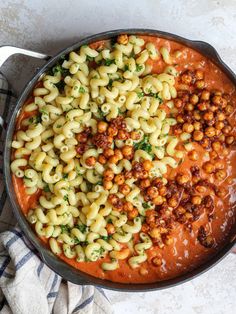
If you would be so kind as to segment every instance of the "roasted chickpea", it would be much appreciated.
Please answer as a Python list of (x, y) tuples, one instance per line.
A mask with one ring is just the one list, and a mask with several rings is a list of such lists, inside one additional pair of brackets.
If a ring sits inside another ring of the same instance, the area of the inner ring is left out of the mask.
[(216, 151), (213, 151), (209, 152), (209, 153), (211, 161), (212, 160), (217, 158), (218, 156), (218, 155)]
[(224, 126), (222, 130), (222, 132), (226, 135), (227, 135), (232, 131), (232, 127), (229, 125), (225, 126)]
[(204, 89), (205, 87), (205, 81), (203, 80), (198, 80), (198, 82), (197, 80), (195, 84), (196, 88), (200, 89)]
[(136, 131), (132, 131), (131, 134), (131, 139), (134, 140), (139, 140), (140, 138), (140, 134)]
[(193, 139), (196, 141), (201, 141), (202, 140), (204, 135), (202, 131), (194, 131), (193, 135)]
[(117, 37), (117, 42), (120, 44), (124, 45), (128, 44), (128, 35), (126, 34), (122, 34)]
[(217, 121), (214, 125), (214, 127), (218, 130), (222, 130), (224, 127), (225, 126), (223, 122), (221, 121)]
[(133, 154), (133, 147), (129, 145), (124, 145), (121, 149), (122, 153), (125, 159), (126, 157), (127, 159), (131, 157), (130, 156), (134, 155)]
[(117, 160), (122, 160), (123, 158), (123, 157), (122, 153), (120, 149), (115, 149), (114, 151), (114, 155), (119, 159)]
[(107, 130), (108, 124), (107, 123), (103, 121), (99, 121), (97, 127), (99, 133), (103, 133)]
[(192, 76), (191, 75), (187, 73), (183, 73), (181, 77), (182, 82), (185, 84), (190, 85), (192, 82)]
[(225, 114), (227, 115), (231, 115), (234, 111), (234, 107), (231, 105), (227, 105), (225, 108)]
[(103, 155), (107, 158), (108, 158), (114, 155), (114, 150), (110, 148), (106, 148), (105, 150), (104, 148)]
[(179, 173), (178, 175), (177, 173), (176, 180), (179, 185), (187, 184), (185, 183), (189, 182), (189, 178), (188, 175)]
[(112, 181), (108, 181), (104, 180), (103, 182), (103, 186), (105, 190), (110, 190), (111, 189), (113, 185)]
[(142, 164), (144, 169), (144, 170), (149, 171), (152, 167), (152, 162), (149, 160), (144, 160)]
[(224, 113), (222, 112), (218, 112), (216, 116), (217, 120), (220, 121), (224, 121), (226, 118)]
[(168, 200), (168, 205), (171, 207), (176, 207), (178, 204), (178, 198), (174, 196), (173, 196), (169, 199)]
[(210, 162), (205, 162), (203, 165), (203, 169), (205, 172), (210, 174), (214, 172), (215, 170), (215, 166)]
[(162, 264), (162, 259), (158, 257), (156, 257), (152, 259), (152, 262), (154, 266), (161, 266)]
[(133, 210), (128, 212), (128, 216), (127, 214), (129, 220), (131, 220), (138, 216), (139, 213), (137, 209), (135, 207)]
[(229, 145), (233, 144), (234, 140), (234, 136), (227, 136), (225, 142), (227, 142), (225, 143)]
[(189, 152), (188, 155), (190, 160), (194, 161), (198, 160), (199, 157), (197, 151), (195, 150), (193, 150)]
[(146, 224), (142, 224), (142, 229), (141, 227), (142, 232), (147, 233), (149, 230), (149, 226)]
[(224, 141), (225, 143), (225, 138), (226, 138), (224, 134), (221, 134), (218, 139), (219, 139), (219, 141), (223, 143)]
[(213, 120), (214, 116), (213, 112), (209, 111), (208, 111), (204, 113), (203, 118), (204, 120), (209, 121)]
[(192, 204), (196, 205), (200, 205), (202, 201), (202, 200), (201, 196), (197, 195), (193, 195), (195, 196), (192, 196), (191, 200)]
[(224, 99), (221, 95), (215, 95), (212, 99), (212, 101), (215, 105), (220, 106), (223, 108), (226, 107), (227, 101), (228, 100)]
[(199, 131), (201, 128), (201, 123), (197, 121), (198, 122), (194, 122), (193, 127), (194, 125), (194, 130)]
[(132, 203), (127, 201), (127, 202), (124, 203), (123, 207), (124, 211), (125, 211), (129, 212), (133, 210), (133, 204)]
[(200, 185), (195, 186), (195, 190), (199, 193), (205, 193), (206, 191), (206, 187), (202, 185), (198, 184)]
[(125, 179), (131, 179), (133, 175), (132, 176), (132, 171), (125, 171), (124, 173)]
[(218, 141), (212, 143), (212, 147), (214, 151), (219, 152), (222, 148), (222, 144)]
[(110, 235), (115, 233), (115, 228), (113, 224), (109, 223), (106, 225), (107, 234), (108, 233)]
[(179, 214), (183, 214), (187, 211), (186, 210), (184, 207), (180, 206), (178, 206), (175, 210), (175, 212), (178, 212)]
[(175, 107), (179, 109), (180, 108), (183, 106), (183, 101), (181, 99), (177, 98), (174, 100), (174, 103)]
[(194, 110), (193, 115), (194, 119), (198, 121), (202, 120), (201, 119), (201, 115), (199, 111), (198, 110)]
[(190, 103), (187, 103), (185, 106), (185, 110), (189, 111), (193, 111), (194, 109), (194, 105)]
[(119, 158), (118, 157), (114, 155), (115, 156), (111, 156), (108, 161), (109, 163), (113, 164), (117, 164), (119, 160)]
[(109, 126), (107, 130), (107, 134), (112, 137), (115, 137), (118, 133), (118, 129), (116, 127), (110, 126)]
[(176, 118), (177, 122), (180, 123), (184, 123), (184, 119), (182, 114), (178, 114)]
[(101, 153), (98, 157), (98, 162), (103, 165), (106, 164), (107, 161), (104, 155), (102, 154)]
[(123, 130), (119, 130), (117, 136), (118, 139), (121, 140), (125, 140), (129, 138), (129, 133), (127, 131)]
[(147, 190), (147, 195), (152, 199), (156, 198), (159, 194), (157, 187), (153, 186), (155, 187), (149, 187)]
[(90, 167), (94, 166), (96, 163), (96, 158), (92, 156), (88, 157), (85, 161), (86, 165)]
[(159, 239), (161, 238), (160, 228), (155, 227), (155, 228), (152, 229), (149, 233), (149, 234), (152, 238)]
[(199, 99), (198, 95), (194, 94), (190, 96), (190, 103), (194, 105), (196, 105), (198, 103)]
[(166, 186), (163, 186), (159, 188), (159, 193), (161, 196), (165, 196), (167, 194), (167, 190)]
[(160, 195), (158, 196), (153, 199), (152, 200), (153, 204), (157, 206), (160, 205), (162, 205), (164, 201), (164, 198)]
[(166, 245), (170, 245), (173, 244), (174, 241), (172, 237), (168, 235), (167, 235), (164, 241)]
[(131, 189), (130, 189), (129, 185), (125, 184), (123, 184), (119, 186), (119, 190), (121, 194), (122, 193), (124, 195), (128, 195), (129, 194)]
[(117, 185), (121, 185), (125, 182), (125, 178), (123, 174), (119, 174), (115, 176), (114, 181)]
[(201, 111), (206, 111), (207, 110), (209, 106), (207, 102), (200, 102), (197, 106), (197, 108)]
[(113, 205), (119, 201), (118, 195), (117, 197), (115, 194), (110, 194), (108, 197), (108, 202)]
[(206, 90), (203, 90), (201, 96), (201, 100), (206, 100), (206, 101), (210, 99), (210, 92)]
[(145, 276), (148, 274), (148, 270), (146, 268), (142, 267), (139, 269), (139, 271), (140, 275)]
[(216, 191), (216, 194), (217, 196), (222, 198), (225, 197), (226, 193), (227, 195), (227, 190), (225, 188), (221, 187), (217, 189), (219, 190)]
[(192, 133), (194, 130), (194, 126), (190, 123), (184, 123), (183, 126), (183, 131), (188, 133)]
[(224, 161), (223, 160), (219, 160), (215, 162), (215, 167), (217, 170), (225, 168), (224, 167)]
[(143, 189), (144, 189), (150, 186), (151, 184), (150, 179), (146, 178), (148, 179), (144, 179), (140, 181), (140, 188)]
[(114, 177), (114, 173), (113, 170), (109, 169), (106, 169), (103, 174), (104, 179), (107, 181), (112, 181)]
[(207, 127), (205, 130), (205, 135), (208, 137), (214, 137), (216, 133), (215, 128), (210, 126), (211, 127)]
[(203, 71), (199, 70), (196, 70), (195, 75), (196, 79), (198, 80), (202, 80), (204, 78), (204, 74)]
[(217, 180), (221, 181), (225, 179), (227, 175), (226, 171), (221, 169), (221, 170), (216, 171), (215, 176)]

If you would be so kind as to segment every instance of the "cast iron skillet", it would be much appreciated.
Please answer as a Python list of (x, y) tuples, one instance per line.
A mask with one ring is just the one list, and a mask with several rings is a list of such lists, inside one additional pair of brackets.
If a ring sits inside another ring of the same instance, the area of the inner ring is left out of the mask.
[(21, 53), (47, 60), (49, 60), (34, 76), (27, 84), (17, 102), (8, 125), (4, 150), (4, 171), (5, 181), (9, 198), (10, 198), (14, 213), (19, 224), (26, 236), (33, 244), (37, 249), (41, 258), (49, 267), (63, 278), (76, 284), (90, 284), (114, 290), (127, 291), (145, 291), (158, 290), (174, 286), (189, 280), (211, 268), (228, 254), (236, 242), (236, 224), (232, 229), (227, 242), (221, 250), (208, 261), (195, 269), (185, 274), (172, 279), (153, 283), (139, 284), (130, 284), (118, 283), (100, 279), (80, 271), (65, 263), (56, 257), (52, 252), (47, 249), (37, 237), (30, 227), (19, 206), (13, 186), (11, 177), (10, 166), (11, 143), (14, 131), (16, 117), (21, 107), (27, 99), (34, 86), (41, 75), (50, 68), (55, 65), (62, 55), (65, 55), (74, 50), (78, 50), (80, 46), (104, 39), (109, 39), (123, 33), (125, 34), (148, 35), (160, 37), (175, 41), (198, 51), (216, 64), (229, 78), (236, 86), (236, 76), (227, 65), (223, 62), (214, 48), (207, 43), (200, 41), (192, 41), (173, 34), (155, 30), (143, 29), (121, 29), (102, 33), (88, 37), (63, 50), (55, 56), (51, 58), (44, 54), (42, 54), (7, 46), (0, 48), (0, 66), (8, 56), (17, 53)]

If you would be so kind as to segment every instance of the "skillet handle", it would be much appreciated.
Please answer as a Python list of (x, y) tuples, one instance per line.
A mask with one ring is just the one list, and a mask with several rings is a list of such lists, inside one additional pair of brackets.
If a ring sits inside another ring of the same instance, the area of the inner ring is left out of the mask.
[(52, 57), (45, 54), (29, 50), (12, 46), (1, 46), (0, 49), (0, 67), (2, 66), (7, 59), (11, 56), (15, 54), (21, 54), (32, 57), (37, 58), (44, 60), (48, 60)]

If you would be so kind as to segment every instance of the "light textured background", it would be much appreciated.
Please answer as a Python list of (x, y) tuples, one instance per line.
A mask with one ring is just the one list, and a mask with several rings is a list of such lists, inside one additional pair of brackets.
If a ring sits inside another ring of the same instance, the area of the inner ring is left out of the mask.
[[(193, 39), (205, 40), (212, 44), (231, 68), (236, 72), (236, 42), (235, 38), (236, 20), (236, 0), (174, 0), (170, 1), (140, 0), (119, 1), (109, 0), (62, 0), (0, 0), (0, 45), (9, 44), (53, 54), (82, 37), (86, 35), (112, 29), (138, 27), (152, 28), (172, 32)], [(135, 293), (108, 292), (115, 309), (116, 314), (160, 314), (230, 314), (236, 312), (236, 256), (228, 255), (220, 264), (203, 275), (185, 284), (168, 290), (146, 293)], [(41, 62), (31, 59), (20, 57), (14, 57), (6, 63), (2, 70), (7, 76), (15, 89), (19, 92)]]

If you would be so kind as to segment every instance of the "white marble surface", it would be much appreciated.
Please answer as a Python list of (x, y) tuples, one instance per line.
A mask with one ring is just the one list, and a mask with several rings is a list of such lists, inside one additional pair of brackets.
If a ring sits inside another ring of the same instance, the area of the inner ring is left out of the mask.
[[(55, 53), (67, 45), (86, 35), (112, 29), (135, 27), (141, 27), (152, 28), (172, 32), (189, 38), (204, 40), (215, 46), (224, 60), (236, 71), (236, 42), (235, 38), (236, 20), (236, 0), (174, 0), (170, 1), (146, 0), (131, 0), (127, 1), (121, 0), (65, 0), (0, 0), (0, 45), (9, 44), (37, 50), (51, 54)], [(108, 292), (117, 314), (127, 313), (132, 314), (228, 314), (236, 312), (236, 256), (229, 255), (223, 261), (211, 270), (197, 278), (180, 286), (166, 290), (146, 293), (135, 293)], [(7, 75), (14, 88), (19, 92), (26, 82), (28, 77), (34, 73), (36, 67), (40, 65), (39, 61), (16, 57), (7, 62), (3, 68), (3, 72)]]

